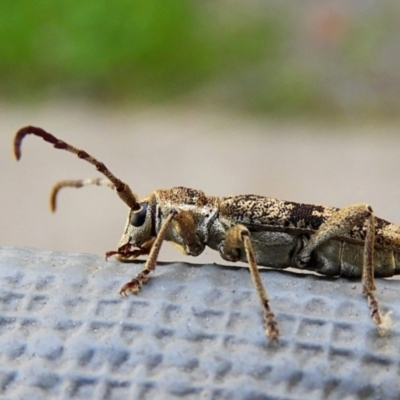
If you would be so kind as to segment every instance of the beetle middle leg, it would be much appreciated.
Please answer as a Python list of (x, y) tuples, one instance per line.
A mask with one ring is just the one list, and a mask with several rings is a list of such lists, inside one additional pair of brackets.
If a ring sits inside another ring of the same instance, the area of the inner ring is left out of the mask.
[(278, 340), (279, 336), (279, 328), (274, 314), (269, 305), (269, 299), (261, 279), (256, 260), (252, 244), (250, 238), (250, 231), (243, 225), (238, 224), (229, 229), (226, 235), (224, 246), (220, 248), (221, 256), (228, 261), (238, 261), (240, 258), (240, 253), (244, 247), (253, 283), (255, 287), (261, 304), (264, 310), (264, 318), (266, 330), (266, 335), (272, 340)]
[(366, 204), (358, 204), (345, 207), (332, 214), (330, 218), (322, 224), (318, 230), (311, 236), (309, 241), (294, 259), (295, 262), (299, 268), (304, 268), (310, 260), (312, 251), (316, 249), (321, 244), (333, 238), (348, 235), (354, 227), (364, 227), (365, 231), (362, 272), (363, 293), (367, 298), (372, 320), (378, 325), (380, 333), (384, 333), (389, 322), (387, 316), (382, 315), (378, 301), (373, 293), (376, 289), (374, 274), (374, 256), (375, 234), (375, 217), (372, 208)]

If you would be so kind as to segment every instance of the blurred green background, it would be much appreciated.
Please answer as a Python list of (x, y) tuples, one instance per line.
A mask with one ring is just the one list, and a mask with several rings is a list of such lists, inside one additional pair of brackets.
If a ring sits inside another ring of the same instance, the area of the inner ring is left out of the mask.
[(8, 102), (33, 102), (59, 98), (76, 98), (105, 103), (151, 104), (178, 103), (224, 107), (254, 113), (284, 116), (322, 116), (365, 115), (377, 117), (397, 116), (400, 100), (400, 25), (398, 21), (400, 6), (398, 1), (383, 0), (379, 2), (356, 1), (352, 2), (227, 1), (171, 0), (165, 1), (143, 0), (92, 0), (76, 1), (17, 0), (0, 2), (0, 98)]

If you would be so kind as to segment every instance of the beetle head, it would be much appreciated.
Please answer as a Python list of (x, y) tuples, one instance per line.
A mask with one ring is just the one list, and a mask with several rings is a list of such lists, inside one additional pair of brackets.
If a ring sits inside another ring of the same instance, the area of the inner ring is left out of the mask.
[(141, 208), (138, 210), (130, 210), (128, 216), (124, 231), (118, 246), (118, 250), (113, 252), (108, 252), (106, 256), (114, 255), (122, 260), (133, 259), (139, 256), (139, 255), (148, 254), (156, 236), (155, 229), (155, 200), (153, 194), (139, 203)]

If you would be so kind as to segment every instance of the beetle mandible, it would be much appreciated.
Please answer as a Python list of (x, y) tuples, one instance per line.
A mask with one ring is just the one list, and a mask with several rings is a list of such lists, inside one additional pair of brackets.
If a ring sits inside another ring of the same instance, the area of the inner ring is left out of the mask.
[(28, 134), (33, 134), (52, 144), (56, 148), (70, 152), (95, 166), (106, 178), (60, 181), (53, 186), (49, 202), (53, 212), (56, 207), (56, 198), (60, 188), (95, 185), (112, 187), (129, 208), (128, 219), (117, 250), (107, 252), (106, 257), (115, 256), (122, 261), (130, 261), (142, 255), (148, 255), (142, 271), (120, 289), (122, 295), (138, 291), (149, 278), (149, 274), (155, 269), (160, 249), (164, 240), (174, 242), (186, 255), (199, 256), (207, 246), (219, 252), (222, 258), (231, 262), (246, 261), (263, 310), (266, 334), (271, 340), (278, 340), (280, 334), (277, 320), (270, 306), (268, 297), (260, 276), (258, 265), (280, 269), (289, 267), (314, 271), (326, 276), (361, 277), (364, 294), (367, 298), (371, 316), (380, 333), (384, 333), (390, 324), (389, 313), (383, 315), (374, 293), (376, 289), (374, 276), (387, 277), (400, 273), (400, 227), (375, 216), (369, 204), (355, 204), (340, 209), (326, 206), (304, 204), (255, 195), (243, 195), (224, 197), (207, 196), (202, 191), (183, 187), (156, 190), (140, 202), (127, 184), (115, 177), (105, 165), (84, 151), (76, 148), (38, 127), (28, 126), (18, 130), (14, 140), (14, 155), (20, 160), (22, 139)]

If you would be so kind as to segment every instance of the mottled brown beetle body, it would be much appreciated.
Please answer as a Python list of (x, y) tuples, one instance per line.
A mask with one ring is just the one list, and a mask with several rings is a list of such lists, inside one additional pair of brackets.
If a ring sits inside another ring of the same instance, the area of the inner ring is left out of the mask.
[(222, 258), (229, 261), (242, 261), (247, 263), (263, 310), (267, 336), (274, 341), (279, 338), (279, 330), (258, 270), (258, 265), (282, 269), (290, 267), (315, 271), (324, 275), (362, 278), (363, 293), (367, 298), (372, 319), (378, 326), (380, 333), (384, 333), (390, 322), (387, 315), (382, 315), (378, 302), (373, 293), (376, 288), (374, 276), (386, 277), (400, 274), (400, 227), (375, 217), (370, 206), (366, 204), (354, 204), (341, 209), (316, 205), (301, 204), (272, 198), (253, 195), (242, 195), (219, 198), (205, 195), (202, 191), (181, 187), (156, 190), (141, 202), (126, 184), (114, 176), (107, 167), (89, 154), (70, 145), (40, 128), (29, 126), (19, 130), (14, 141), (14, 153), (19, 160), (21, 143), (26, 134), (33, 134), (52, 144), (58, 149), (69, 151), (95, 166), (107, 179), (70, 180), (58, 182), (51, 192), (51, 210), (55, 210), (57, 192), (64, 187), (80, 187), (90, 185), (110, 186), (130, 208), (127, 222), (117, 250), (106, 253), (106, 258), (113, 255), (122, 261), (130, 261), (141, 255), (148, 256), (142, 271), (121, 288), (122, 295), (138, 291), (148, 279), (151, 272), (155, 269), (160, 248), (164, 240), (174, 243), (187, 255), (199, 256), (207, 246), (219, 252)]
[[(299, 254), (311, 235), (339, 209), (330, 207), (297, 203), (253, 195), (242, 195), (219, 198), (214, 196), (206, 196), (202, 191), (181, 187), (176, 187), (171, 189), (156, 190), (140, 203), (149, 203), (154, 211), (146, 223), (146, 230), (149, 234), (145, 241), (156, 236), (165, 219), (172, 209), (188, 211), (194, 217), (198, 248), (192, 249), (186, 247), (176, 229), (172, 226), (167, 232), (165, 240), (173, 242), (187, 255), (196, 256), (200, 255), (206, 246), (219, 252), (222, 258), (226, 258), (223, 249), (226, 234), (229, 229), (239, 223), (247, 227), (251, 234), (251, 240), (258, 265), (268, 267), (283, 269), (291, 267), (304, 269), (317, 272), (323, 275), (357, 278), (362, 276), (363, 250), (365, 237), (364, 228), (351, 230), (348, 235), (335, 238), (318, 246), (311, 254), (311, 258), (305, 266), (296, 265), (295, 257)], [(375, 234), (380, 243), (375, 243), (375, 277), (389, 277), (400, 273), (400, 227), (376, 217)], [(131, 238), (141, 236), (130, 223), (130, 215), (118, 248), (125, 246)], [(241, 252), (237, 259), (228, 258), (228, 261), (247, 261), (245, 253)], [(130, 242), (133, 247), (143, 243)]]

